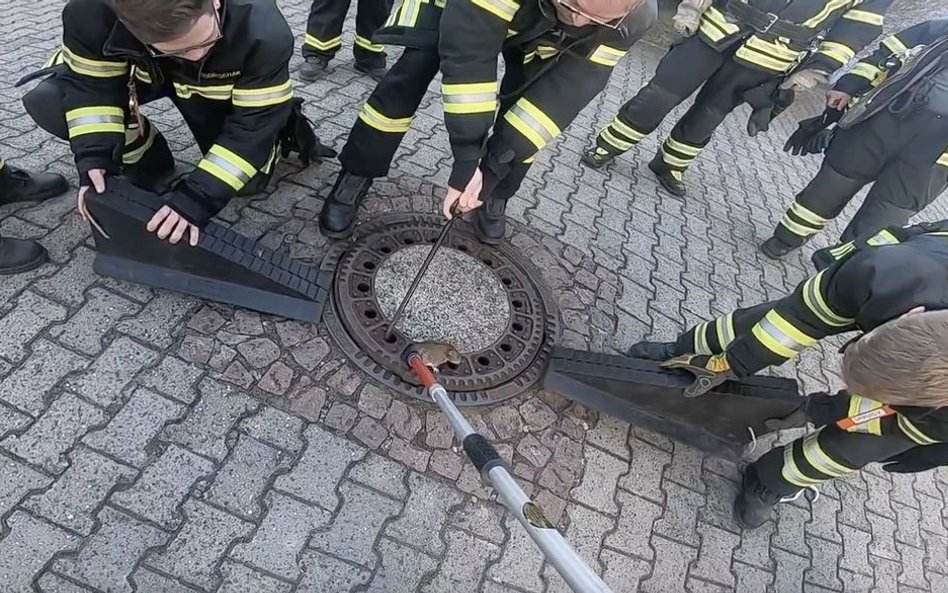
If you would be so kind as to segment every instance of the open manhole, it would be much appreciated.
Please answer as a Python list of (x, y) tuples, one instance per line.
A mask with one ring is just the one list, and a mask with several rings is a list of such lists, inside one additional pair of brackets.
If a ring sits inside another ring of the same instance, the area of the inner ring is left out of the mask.
[(555, 304), (538, 271), (514, 249), (507, 245), (488, 246), (478, 242), (467, 223), (456, 224), (417, 290), (395, 332), (387, 337), (389, 322), (445, 221), (437, 216), (398, 214), (384, 216), (359, 226), (353, 240), (337, 244), (329, 252), (322, 266), (334, 272), (330, 303), (323, 315), (329, 332), (355, 364), (377, 380), (405, 394), (426, 399), (423, 388), (405, 364), (401, 356), (412, 342), (435, 341), (452, 343), (462, 354), (462, 363), (441, 368), (440, 381), (459, 405), (479, 405), (498, 402), (526, 391), (541, 379), (560, 328)]

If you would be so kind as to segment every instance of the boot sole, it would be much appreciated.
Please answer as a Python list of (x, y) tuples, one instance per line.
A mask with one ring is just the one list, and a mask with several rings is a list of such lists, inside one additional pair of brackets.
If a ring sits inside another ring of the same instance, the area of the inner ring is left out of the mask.
[(766, 246), (766, 243), (762, 243), (759, 248), (760, 252), (770, 259), (773, 260), (778, 260), (784, 257), (793, 251), (793, 249), (782, 253), (778, 253), (772, 250)]
[(341, 231), (336, 231), (325, 228), (321, 222), (317, 225), (321, 233), (328, 238), (337, 240), (349, 238), (352, 235), (357, 224), (357, 220), (353, 220), (351, 224)]
[(686, 196), (687, 191), (672, 185), (665, 179), (664, 171), (658, 168), (650, 162), (648, 168), (656, 177), (660, 185), (669, 193), (676, 197), (682, 198)]
[(599, 162), (593, 160), (584, 155), (581, 158), (581, 164), (595, 170), (606, 168), (612, 163), (613, 159), (607, 161)]
[(49, 257), (48, 252), (44, 252), (42, 256), (36, 259), (13, 268), (9, 268), (0, 270), (0, 276), (5, 276), (18, 274), (28, 272), (38, 268), (49, 261)]
[(65, 193), (71, 188), (67, 181), (63, 180), (63, 182), (56, 187), (44, 192), (21, 197), (15, 200), (0, 200), (0, 204), (23, 202), (42, 202), (59, 196)]

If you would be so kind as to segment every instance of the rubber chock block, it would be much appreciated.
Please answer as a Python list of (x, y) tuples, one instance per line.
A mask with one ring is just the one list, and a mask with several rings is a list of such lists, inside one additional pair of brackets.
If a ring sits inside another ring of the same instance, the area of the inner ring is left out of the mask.
[(796, 381), (782, 378), (755, 376), (739, 382), (728, 382), (697, 398), (685, 398), (682, 389), (692, 381), (686, 372), (662, 369), (657, 362), (555, 347), (544, 380), (543, 388), (635, 425), (664, 435), (673, 440), (693, 446), (713, 456), (738, 460), (746, 446), (753, 440), (750, 429), (758, 436), (768, 432), (764, 425), (765, 419), (785, 416), (797, 408), (802, 402)]
[(122, 179), (110, 179), (106, 193), (86, 195), (86, 206), (91, 216), (108, 237), (93, 228), (97, 251), (93, 267), (98, 274), (149, 286), (172, 290), (211, 300), (303, 321), (318, 322), (328, 298), (331, 277), (320, 276), (318, 266), (309, 266), (292, 259), (286, 250), (274, 251), (254, 240), (211, 221), (202, 232), (198, 245), (194, 248), (184, 242), (173, 245), (146, 231), (145, 225), (164, 203), (158, 195), (138, 189)]

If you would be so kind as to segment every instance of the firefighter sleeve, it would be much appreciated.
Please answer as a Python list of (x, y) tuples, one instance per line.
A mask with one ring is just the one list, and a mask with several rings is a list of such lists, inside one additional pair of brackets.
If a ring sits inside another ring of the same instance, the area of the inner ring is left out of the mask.
[(920, 23), (883, 39), (879, 46), (871, 55), (857, 63), (852, 69), (837, 82), (835, 89), (853, 96), (857, 96), (880, 84), (889, 70), (901, 64), (899, 57), (910, 49), (919, 45), (925, 45), (948, 33), (948, 19)]
[(61, 76), (65, 119), (67, 124), (70, 144), (74, 155), (81, 185), (89, 185), (88, 170), (103, 169), (114, 176), (120, 172), (125, 141), (125, 114), (128, 97), (127, 90), (129, 67), (125, 61), (103, 55), (102, 49), (106, 41), (106, 34), (113, 28), (115, 17), (105, 7), (105, 3), (71, 0), (63, 10), (63, 40), (62, 57), (67, 67)]
[(925, 223), (902, 227), (888, 227), (871, 235), (860, 237), (833, 247), (828, 250), (829, 256), (836, 262), (842, 261), (849, 257), (858, 250), (886, 245), (893, 245), (905, 242), (916, 236), (929, 233), (948, 234), (948, 219), (939, 222)]
[(281, 29), (265, 40), (259, 41), (250, 54), (245, 67), (232, 92), (232, 113), (226, 118), (220, 135), (191, 174), (175, 188), (169, 201), (170, 205), (190, 222), (200, 227), (204, 225), (257, 174), (268, 174), (276, 158), (278, 136), (289, 118), (292, 108), (293, 91), (289, 76), (288, 64), (293, 52), (293, 37), (284, 22)]
[(885, 14), (894, 0), (867, 0), (860, 2), (853, 2), (854, 6), (842, 14), (826, 33), (825, 38), (821, 40), (816, 50), (806, 62), (805, 68), (814, 68), (828, 72), (832, 72), (846, 65), (860, 51), (881, 34)]
[(440, 22), (439, 52), (441, 63), (444, 117), (449, 136), (454, 161), (448, 183), (454, 189), (462, 191), (473, 175), (484, 152), (487, 136), (495, 118), (498, 102), (497, 61), (508, 32), (508, 26), (521, 6), (515, 0), (453, 0), (446, 3)]

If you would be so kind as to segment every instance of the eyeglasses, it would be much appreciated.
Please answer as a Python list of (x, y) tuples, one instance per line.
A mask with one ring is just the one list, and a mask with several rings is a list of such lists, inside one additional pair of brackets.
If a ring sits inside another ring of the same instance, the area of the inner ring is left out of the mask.
[(214, 45), (223, 38), (221, 22), (221, 16), (218, 10), (213, 10), (215, 31), (209, 39), (200, 43), (184, 48), (168, 52), (162, 52), (154, 48), (150, 44), (145, 46), (152, 58), (169, 58), (182, 57), (193, 51), (208, 48)]
[(585, 18), (599, 25), (614, 29), (618, 29), (622, 22), (628, 14), (609, 20), (588, 13), (575, 4), (575, 0), (553, 0), (555, 4), (572, 13)]

